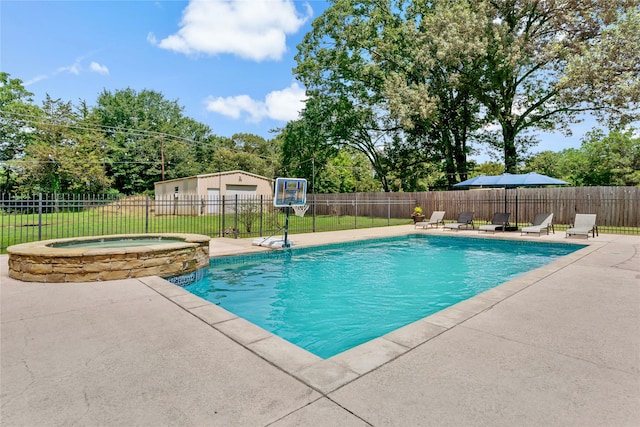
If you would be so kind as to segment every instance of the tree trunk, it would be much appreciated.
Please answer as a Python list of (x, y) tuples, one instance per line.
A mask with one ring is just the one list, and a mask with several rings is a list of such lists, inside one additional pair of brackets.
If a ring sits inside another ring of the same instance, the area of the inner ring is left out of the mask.
[(515, 129), (507, 124), (503, 124), (503, 140), (504, 148), (503, 146), (505, 172), (513, 174), (517, 173), (517, 153), (515, 141)]

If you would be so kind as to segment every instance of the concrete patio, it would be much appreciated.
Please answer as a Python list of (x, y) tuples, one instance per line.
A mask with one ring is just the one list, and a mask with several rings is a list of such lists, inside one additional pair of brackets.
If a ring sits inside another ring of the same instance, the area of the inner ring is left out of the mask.
[[(1, 340), (0, 421), (1, 426), (75, 425), (144, 426), (185, 425), (200, 426), (544, 426), (640, 426), (640, 236), (602, 235), (593, 239), (566, 239), (564, 231), (543, 237), (506, 233), (481, 235), (476, 231), (417, 230), (411, 225), (291, 236), (297, 247), (413, 233), (587, 243), (588, 247), (445, 310), (325, 361), (157, 277), (86, 283), (23, 283), (7, 277), (7, 255), (0, 257)], [(251, 245), (252, 239), (213, 239), (210, 254), (216, 256), (269, 250)]]

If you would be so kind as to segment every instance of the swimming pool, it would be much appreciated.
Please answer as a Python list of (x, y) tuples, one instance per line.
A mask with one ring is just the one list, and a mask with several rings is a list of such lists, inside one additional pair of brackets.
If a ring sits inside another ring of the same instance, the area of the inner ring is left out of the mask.
[(397, 237), (251, 255), (214, 258), (202, 279), (184, 288), (189, 291), (323, 358), (327, 358), (432, 314), (581, 248), (581, 245), (457, 237), (412, 235)]

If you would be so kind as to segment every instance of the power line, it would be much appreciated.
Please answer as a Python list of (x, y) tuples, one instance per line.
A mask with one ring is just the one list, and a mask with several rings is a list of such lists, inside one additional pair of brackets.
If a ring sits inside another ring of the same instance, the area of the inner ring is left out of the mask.
[[(158, 138), (167, 138), (205, 147), (216, 149), (216, 153), (220, 150), (224, 150), (239, 154), (250, 154), (261, 159), (269, 161), (274, 159), (267, 156), (222, 146), (213, 141), (203, 140), (197, 140), (177, 135), (156, 131), (126, 127), (120, 127), (95, 124), (85, 124), (81, 125), (74, 123), (59, 123), (50, 118), (37, 115), (5, 111), (0, 113), (0, 118), (11, 119), (11, 116), (27, 120), (33, 124), (58, 126), (80, 130), (110, 132), (121, 132), (131, 134), (135, 136), (148, 136)], [(217, 137), (215, 135), (210, 136)]]

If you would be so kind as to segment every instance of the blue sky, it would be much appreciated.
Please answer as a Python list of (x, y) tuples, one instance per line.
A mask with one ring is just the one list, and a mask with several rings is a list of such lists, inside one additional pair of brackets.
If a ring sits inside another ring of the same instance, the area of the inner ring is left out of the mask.
[[(238, 132), (253, 133), (272, 139), (270, 130), (283, 127), (287, 121), (294, 119), (303, 106), (304, 88), (294, 77), (296, 46), (310, 29), (312, 20), (320, 15), (329, 4), (323, 0), (299, 1), (280, 0), (132, 1), (60, 1), (0, 0), (0, 69), (21, 80), (39, 103), (47, 93), (53, 98), (76, 102), (81, 99), (92, 105), (103, 90), (114, 91), (129, 87), (139, 91), (145, 89), (161, 92), (167, 99), (178, 101), (187, 116), (210, 126), (215, 134), (228, 137)], [(592, 120), (574, 126), (574, 135), (570, 138), (557, 134), (541, 135), (542, 143), (532, 151), (554, 150), (580, 146), (580, 138), (596, 124)], [(486, 156), (475, 156), (482, 161)]]

